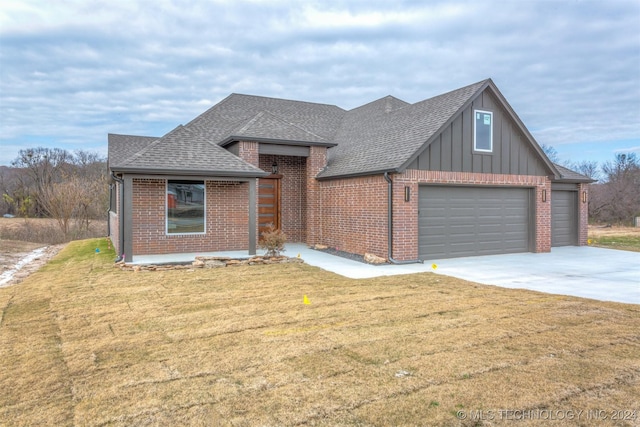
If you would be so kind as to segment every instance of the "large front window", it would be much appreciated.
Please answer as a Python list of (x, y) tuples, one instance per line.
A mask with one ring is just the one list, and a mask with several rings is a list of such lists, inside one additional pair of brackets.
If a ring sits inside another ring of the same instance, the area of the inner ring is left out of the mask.
[(205, 185), (203, 181), (185, 181), (169, 180), (167, 183), (167, 234), (205, 233)]

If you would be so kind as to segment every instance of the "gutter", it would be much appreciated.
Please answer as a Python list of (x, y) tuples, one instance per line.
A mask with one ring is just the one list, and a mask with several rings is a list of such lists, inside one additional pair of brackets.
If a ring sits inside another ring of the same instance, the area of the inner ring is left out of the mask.
[(392, 258), (393, 238), (393, 182), (389, 177), (388, 172), (384, 172), (384, 178), (388, 184), (388, 260), (393, 264), (400, 265), (407, 264), (420, 263), (424, 263), (424, 261), (419, 259), (402, 261), (396, 260)]
[[(124, 214), (123, 210), (124, 204), (124, 180), (116, 176), (114, 172), (112, 172), (110, 177), (121, 185), (120, 198), (120, 204), (119, 202), (120, 209), (118, 213), (119, 219), (119, 230), (118, 243), (119, 253), (115, 260), (116, 263), (122, 261), (124, 258), (123, 250), (124, 238)], [(110, 219), (108, 218), (108, 224)]]

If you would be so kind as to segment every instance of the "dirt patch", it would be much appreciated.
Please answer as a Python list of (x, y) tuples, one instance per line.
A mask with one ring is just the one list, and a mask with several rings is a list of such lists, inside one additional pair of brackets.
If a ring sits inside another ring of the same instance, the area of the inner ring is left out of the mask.
[[(66, 244), (43, 246), (42, 244), (10, 240), (0, 240), (0, 274), (2, 278), (10, 277), (8, 281), (0, 280), (0, 288), (10, 286), (19, 283), (31, 274), (43, 266), (63, 248)], [(13, 272), (22, 260), (35, 250), (40, 248), (45, 248), (37, 256)]]

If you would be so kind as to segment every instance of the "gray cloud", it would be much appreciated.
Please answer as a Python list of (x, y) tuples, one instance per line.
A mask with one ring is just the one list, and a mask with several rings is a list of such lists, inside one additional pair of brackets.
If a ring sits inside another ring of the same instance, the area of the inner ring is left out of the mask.
[(329, 103), (349, 109), (391, 93), (411, 103), (491, 76), (539, 142), (562, 147), (602, 144), (603, 156), (616, 150), (637, 149), (640, 139), (640, 4), (635, 1), (503, 1), (389, 2), (385, 1), (303, 2), (283, 0), (279, 1), (194, 1), (115, 2), (93, 1), (42, 5), (35, 1), (8, 2), (0, 16), (0, 122), (0, 165), (14, 159), (18, 149), (37, 145), (106, 150), (106, 132), (159, 135), (191, 119), (232, 92), (237, 92)]

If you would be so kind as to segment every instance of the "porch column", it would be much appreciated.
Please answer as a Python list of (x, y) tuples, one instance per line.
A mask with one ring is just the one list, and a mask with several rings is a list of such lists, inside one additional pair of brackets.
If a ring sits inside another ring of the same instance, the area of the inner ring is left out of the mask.
[(322, 206), (320, 182), (315, 178), (326, 164), (327, 147), (311, 146), (309, 155), (306, 162), (306, 199), (307, 203), (306, 210), (306, 228), (307, 244), (311, 246), (321, 242), (322, 237), (322, 216), (321, 212)]

